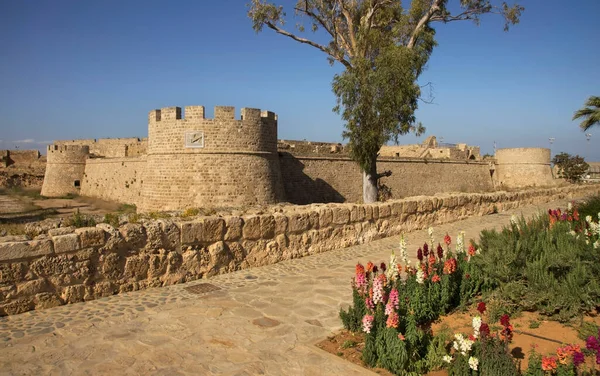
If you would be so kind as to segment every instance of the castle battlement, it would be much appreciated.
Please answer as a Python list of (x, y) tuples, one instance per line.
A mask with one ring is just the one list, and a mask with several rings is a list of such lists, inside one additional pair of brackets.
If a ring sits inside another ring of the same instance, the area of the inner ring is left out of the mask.
[(183, 112), (181, 107), (167, 107), (150, 111), (148, 116), (149, 122), (157, 122), (175, 120), (180, 120), (195, 121), (199, 120), (204, 121), (242, 121), (261, 118), (266, 120), (277, 121), (277, 115), (270, 111), (264, 111), (254, 108), (242, 108), (240, 120), (235, 118), (235, 107), (231, 106), (214, 106), (214, 118), (205, 118), (205, 107), (201, 105), (197, 106), (185, 106)]
[(89, 146), (85, 145), (81, 145), (53, 144), (47, 146), (47, 152), (50, 159), (50, 155), (61, 154), (70, 154), (74, 156), (78, 156), (89, 155)]

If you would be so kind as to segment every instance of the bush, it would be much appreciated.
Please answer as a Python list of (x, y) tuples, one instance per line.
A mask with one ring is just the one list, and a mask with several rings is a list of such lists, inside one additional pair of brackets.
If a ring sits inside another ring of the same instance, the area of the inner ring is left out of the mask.
[(579, 182), (582, 178), (584, 174), (589, 170), (589, 166), (584, 160), (584, 158), (578, 155), (574, 156), (564, 152), (556, 155), (555, 156), (552, 161), (553, 164), (558, 167), (559, 172), (559, 176), (573, 183)]
[[(365, 364), (371, 367), (380, 366), (396, 374), (404, 374), (408, 373), (421, 374), (434, 367), (439, 367), (442, 351), (445, 345), (444, 337), (433, 338), (429, 327), (433, 321), (469, 299), (473, 290), (470, 285), (461, 286), (465, 272), (470, 270), (469, 264), (471, 259), (476, 253), (474, 247), (469, 247), (469, 253), (465, 252), (463, 234), (457, 238), (456, 255), (450, 248), (451, 239), (447, 234), (444, 247), (440, 244), (434, 248), (433, 238), (418, 250), (419, 264), (414, 267), (410, 266), (404, 241), (401, 242), (401, 260), (404, 266), (398, 263), (393, 252), (389, 264), (374, 265), (371, 261), (365, 266), (358, 264), (352, 284), (353, 292), (353, 305), (347, 310), (340, 310), (340, 317), (345, 328), (354, 332), (362, 331), (366, 333), (362, 357)], [(406, 273), (406, 279), (399, 278), (402, 273)]]
[(600, 213), (600, 197), (599, 195), (588, 198), (584, 202), (577, 205), (577, 209), (581, 218), (585, 218), (590, 215), (593, 219), (597, 220)]
[(80, 213), (79, 209), (76, 209), (76, 210), (72, 215), (71, 217), (67, 218), (66, 223), (67, 226), (73, 226), (78, 228), (83, 227), (94, 227), (96, 224), (95, 220), (91, 217), (84, 215)]
[[(554, 210), (552, 215), (541, 215), (528, 222), (523, 219), (517, 220), (513, 219), (511, 224), (500, 231), (482, 231), (480, 238), (481, 257), (475, 258), (472, 264), (474, 279), (477, 279), (482, 291), (499, 300), (501, 305), (512, 310), (537, 310), (553, 319), (564, 322), (582, 313), (594, 310), (600, 303), (600, 284), (597, 278), (600, 273), (600, 249), (594, 247), (585, 236), (581, 236), (582, 221), (568, 220), (573, 215)], [(572, 229), (579, 229), (579, 234)]]
[(120, 227), (119, 226), (119, 215), (114, 213), (108, 213), (104, 215), (104, 220), (103, 222), (111, 225), (116, 228)]

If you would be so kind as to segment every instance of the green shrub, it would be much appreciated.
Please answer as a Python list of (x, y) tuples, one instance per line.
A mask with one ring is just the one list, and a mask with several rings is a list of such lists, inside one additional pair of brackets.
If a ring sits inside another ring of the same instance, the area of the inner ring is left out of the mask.
[(104, 215), (104, 220), (103, 222), (111, 225), (116, 228), (119, 227), (119, 215), (114, 213), (108, 213)]
[(120, 205), (118, 209), (117, 208), (118, 213), (125, 214), (135, 213), (137, 212), (137, 208), (135, 204), (124, 204)]
[(91, 217), (84, 215), (80, 213), (79, 209), (75, 209), (77, 210), (73, 213), (71, 217), (67, 218), (66, 222), (67, 226), (73, 226), (78, 228), (83, 227), (92, 227), (96, 225), (96, 224), (95, 220)]
[(600, 284), (596, 276), (600, 275), (600, 249), (594, 249), (593, 244), (587, 244), (584, 237), (572, 235), (571, 221), (559, 221), (551, 224), (549, 217), (546, 213), (526, 222), (522, 218), (499, 231), (482, 231), (480, 238), (481, 257), (474, 258), (472, 266), (480, 271), (474, 275), (480, 280), (482, 292), (493, 293), (503, 306), (511, 310), (536, 310), (545, 315), (562, 322), (569, 320), (583, 312), (590, 312), (600, 304)]
[(596, 195), (587, 199), (583, 202), (577, 205), (577, 209), (579, 213), (580, 218), (584, 218), (587, 216), (591, 216), (595, 221), (598, 220), (598, 216), (600, 212), (600, 195)]

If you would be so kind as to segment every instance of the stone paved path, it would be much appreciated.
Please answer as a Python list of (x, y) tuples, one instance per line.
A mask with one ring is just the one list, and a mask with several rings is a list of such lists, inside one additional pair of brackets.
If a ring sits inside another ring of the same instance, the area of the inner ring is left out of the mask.
[[(397, 249), (399, 237), (392, 237), (371, 243), (184, 284), (117, 295), (98, 300), (0, 318), (0, 375), (312, 375), (364, 375), (373, 373), (315, 348), (315, 343), (341, 328), (338, 316), (339, 309), (347, 306), (351, 299), (350, 279), (357, 261), (388, 261), (391, 249)], [(436, 239), (441, 240), (446, 231), (454, 237), (461, 230), (466, 231), (466, 239), (476, 237), (484, 228), (499, 228), (508, 223), (512, 214), (530, 216), (550, 207), (566, 207), (566, 201), (537, 205), (482, 217), (474, 217), (435, 228)], [(426, 230), (407, 234), (410, 254), (415, 254), (417, 247), (427, 239)], [(219, 289), (202, 294), (193, 293), (192, 288), (207, 282)]]

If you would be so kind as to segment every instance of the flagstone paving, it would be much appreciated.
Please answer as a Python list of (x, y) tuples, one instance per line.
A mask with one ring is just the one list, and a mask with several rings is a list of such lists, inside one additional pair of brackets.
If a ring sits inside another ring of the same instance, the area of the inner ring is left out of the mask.
[[(316, 348), (313, 344), (342, 328), (337, 312), (351, 301), (350, 279), (357, 261), (388, 261), (391, 249), (397, 249), (399, 237), (391, 237), (366, 244), (183, 284), (128, 293), (92, 301), (0, 318), (0, 375), (304, 375), (363, 375), (372, 373)], [(530, 216), (550, 207), (566, 207), (566, 200), (518, 209), (482, 217), (476, 217), (435, 227), (435, 237), (440, 240), (447, 232), (454, 237), (461, 230), (466, 231), (466, 239), (477, 237), (482, 228), (497, 228), (508, 224), (512, 214)], [(409, 254), (415, 255), (417, 247), (428, 239), (426, 229), (407, 234)]]

